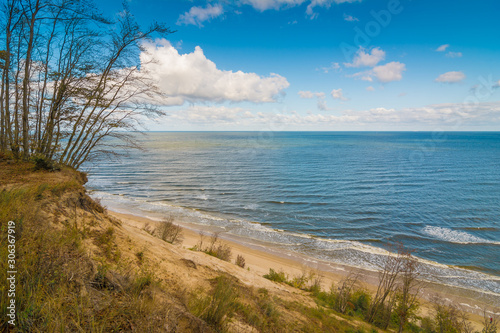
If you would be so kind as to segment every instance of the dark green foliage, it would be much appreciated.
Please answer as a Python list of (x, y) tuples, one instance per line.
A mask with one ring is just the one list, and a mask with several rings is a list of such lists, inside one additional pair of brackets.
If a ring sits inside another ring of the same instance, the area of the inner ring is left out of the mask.
[(286, 275), (283, 271), (277, 272), (274, 269), (270, 268), (269, 273), (263, 276), (263, 277), (272, 281), (282, 283), (286, 283), (288, 280)]
[(40, 170), (51, 171), (57, 171), (61, 170), (60, 166), (54, 161), (43, 155), (36, 154), (38, 155), (32, 155), (31, 160), (33, 161), (34, 165), (34, 170), (36, 171)]

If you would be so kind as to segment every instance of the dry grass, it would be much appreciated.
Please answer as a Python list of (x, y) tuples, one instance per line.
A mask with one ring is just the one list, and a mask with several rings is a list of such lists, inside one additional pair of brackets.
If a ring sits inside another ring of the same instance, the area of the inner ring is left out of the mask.
[[(5, 181), (0, 189), (0, 256), (7, 257), (7, 220), (15, 221), (17, 283), (16, 298), (16, 327), (9, 327), (5, 320), (0, 321), (0, 331), (29, 332), (81, 331), (90, 332), (175, 332), (180, 328), (184, 331), (211, 331), (206, 324), (188, 312), (169, 295), (162, 290), (161, 283), (146, 263), (135, 269), (120, 258), (120, 251), (116, 243), (116, 223), (101, 214), (105, 211), (84, 194), (80, 174), (76, 173), (70, 178), (70, 171), (49, 172), (43, 171), (33, 172), (30, 164), (10, 165), (4, 163), (4, 168), (0, 168), (0, 179)], [(5, 318), (8, 299), (5, 288), (0, 288), (0, 317)], [(0, 264), (0, 278), (5, 281), (7, 272), (6, 261), (2, 260)], [(89, 247), (95, 247), (97, 252), (89, 251)]]
[[(0, 159), (0, 257), (7, 258), (7, 220), (16, 222), (17, 279), (16, 302), (17, 314), (15, 332), (202, 332), (360, 332), (373, 330), (372, 326), (360, 322), (370, 305), (370, 295), (355, 285), (351, 288), (336, 285), (329, 291), (320, 291), (321, 279), (320, 274), (306, 273), (290, 278), (285, 272), (270, 270), (267, 278), (313, 292), (286, 293), (285, 300), (279, 292), (249, 287), (228, 274), (213, 278), (221, 273), (215, 269), (189, 260), (189, 274), (194, 273), (206, 291), (194, 291), (174, 274), (167, 280), (164, 269), (157, 277), (158, 262), (168, 260), (170, 246), (160, 246), (165, 256), (155, 262), (150, 249), (144, 245), (138, 246), (124, 240), (125, 231), (119, 222), (108, 217), (103, 207), (86, 196), (82, 184), (85, 179), (84, 175), (64, 168), (60, 171), (33, 171), (33, 165), (28, 163), (15, 165)], [(438, 316), (422, 320), (422, 328), (412, 324), (408, 329), (415, 333), (460, 328), (464, 333), (468, 327), (464, 318), (443, 306), (435, 311), (443, 321), (439, 323)], [(231, 257), (231, 249), (222, 243), (216, 234), (206, 240), (202, 235), (197, 249), (227, 260)], [(0, 288), (0, 318), (6, 318), (7, 301), (6, 288)], [(7, 269), (5, 260), (0, 260), (0, 279), (5, 282)], [(341, 297), (345, 315), (337, 312)], [(0, 331), (8, 330), (7, 323), (0, 321)], [(244, 267), (243, 256), (237, 256), (236, 263)], [(318, 306), (307, 306), (314, 299)], [(145, 230), (154, 233), (154, 229), (146, 226)]]

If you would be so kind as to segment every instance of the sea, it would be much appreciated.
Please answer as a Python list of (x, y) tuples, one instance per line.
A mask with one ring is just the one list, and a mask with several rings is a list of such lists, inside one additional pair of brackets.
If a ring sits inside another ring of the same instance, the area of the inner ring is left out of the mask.
[(133, 135), (144, 150), (123, 150), (118, 146), (113, 149), (122, 157), (102, 159), (86, 164), (84, 169), (90, 173), (87, 189), (109, 209), (158, 219), (169, 216), (203, 228), (215, 228), (228, 237), (233, 236), (273, 248), (281, 249), (319, 261), (373, 270), (380, 268), (389, 252), (402, 245), (421, 260), (421, 277), (430, 281), (500, 296), (500, 132), (147, 132)]

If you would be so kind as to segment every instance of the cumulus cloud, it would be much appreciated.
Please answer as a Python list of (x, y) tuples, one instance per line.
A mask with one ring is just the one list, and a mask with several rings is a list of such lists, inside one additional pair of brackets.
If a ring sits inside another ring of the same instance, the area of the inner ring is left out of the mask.
[(223, 7), (219, 4), (214, 5), (208, 4), (205, 8), (201, 7), (193, 7), (187, 12), (181, 15), (180, 16), (177, 22), (178, 25), (184, 24), (185, 25), (191, 25), (189, 24), (200, 26), (198, 27), (203, 27), (202, 23), (209, 20), (219, 16), (224, 13)]
[(218, 69), (215, 63), (206, 58), (203, 51), (198, 45), (192, 53), (180, 54), (167, 40), (159, 40), (156, 44), (148, 43), (143, 44), (145, 51), (141, 53), (141, 70), (147, 72), (157, 84), (162, 94), (168, 98), (164, 105), (179, 105), (185, 102), (202, 102), (206, 101), (219, 102), (229, 101), (234, 102), (241, 102), (246, 101), (259, 103), (276, 101), (278, 96), (284, 94), (283, 90), (289, 87), (289, 82), (283, 77), (277, 74), (272, 74), (267, 77), (262, 77), (255, 73), (247, 73), (240, 71), (226, 71)]
[(359, 21), (359, 19), (350, 15), (348, 15), (344, 13), (344, 17), (343, 15), (345, 21), (351, 22), (355, 22)]
[(446, 56), (446, 57), (453, 58), (462, 57), (462, 53), (460, 52), (451, 52), (451, 51), (447, 53)]
[(450, 83), (457, 83), (463, 81), (466, 77), (464, 73), (460, 71), (451, 71), (440, 75), (435, 79), (435, 82)]
[(369, 86), (365, 88), (367, 89), (365, 90), (370, 91), (375, 91), (375, 88), (373, 86)]
[(450, 45), (448, 44), (444, 44), (440, 46), (434, 51), (440, 52), (444, 52)]
[(354, 68), (363, 67), (373, 67), (377, 65), (380, 61), (384, 60), (386, 55), (385, 51), (384, 51), (379, 48), (373, 48), (370, 52), (366, 53), (364, 49), (360, 47), (355, 56), (352, 63), (343, 63), (347, 67), (356, 67)]
[(406, 70), (405, 64), (398, 62), (391, 62), (381, 66), (374, 67), (372, 71), (374, 75), (380, 82), (385, 83), (396, 81), (400, 81), (402, 78), (402, 72)]
[(355, 78), (370, 82), (372, 82), (375, 77), (379, 82), (388, 83), (394, 81), (400, 81), (402, 78), (402, 74), (406, 69), (405, 64), (398, 62), (391, 62), (384, 65), (377, 66), (370, 70), (356, 73), (348, 76), (349, 77)]
[(342, 89), (333, 89), (331, 92), (331, 96), (335, 99), (342, 100), (340, 101), (345, 101), (349, 100), (343, 95), (343, 93)]

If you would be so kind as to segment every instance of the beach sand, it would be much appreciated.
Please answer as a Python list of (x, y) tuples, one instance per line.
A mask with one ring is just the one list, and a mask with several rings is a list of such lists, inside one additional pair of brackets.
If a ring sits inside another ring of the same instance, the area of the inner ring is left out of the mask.
[[(220, 240), (230, 246), (232, 250), (232, 263), (228, 263), (200, 252), (188, 250), (200, 242), (200, 231), (204, 234), (204, 242), (208, 242), (210, 235), (208, 230), (196, 230), (196, 226), (188, 225), (183, 225), (183, 241), (181, 245), (173, 246), (153, 237), (143, 230), (144, 226), (148, 224), (153, 226), (160, 222), (145, 217), (109, 211), (110, 215), (122, 221), (122, 225), (128, 236), (127, 241), (143, 247), (161, 263), (157, 267), (161, 274), (161, 266), (165, 265), (164, 271), (178, 270), (177, 275), (171, 278), (182, 278), (185, 283), (192, 280), (194, 289), (196, 282), (196, 274), (201, 274), (200, 269), (196, 273), (188, 270), (184, 272), (174, 266), (165, 264), (165, 256), (165, 246), (179, 258), (193, 262), (196, 266), (209, 267), (214, 271), (221, 271), (233, 275), (246, 285), (258, 288), (266, 288), (278, 292), (283, 296), (301, 297), (304, 302), (311, 302), (311, 297), (303, 297), (306, 293), (286, 285), (272, 282), (262, 277), (269, 272), (270, 267), (276, 271), (284, 271), (290, 278), (311, 272), (321, 276), (322, 290), (329, 290), (332, 285), (337, 283), (350, 274), (359, 274), (362, 287), (373, 293), (376, 289), (378, 273), (358, 268), (318, 261), (302, 255), (271, 247), (267, 245), (250, 242), (242, 238), (230, 237), (221, 233)], [(427, 315), (432, 314), (432, 307), (429, 302), (436, 295), (458, 306), (470, 314), (469, 318), (476, 330), (482, 330), (483, 308), (500, 314), (500, 309), (497, 303), (498, 297), (475, 291), (449, 286), (428, 283), (420, 296), (421, 302), (421, 315)], [(233, 263), (237, 255), (243, 255), (246, 265), (244, 270)]]

